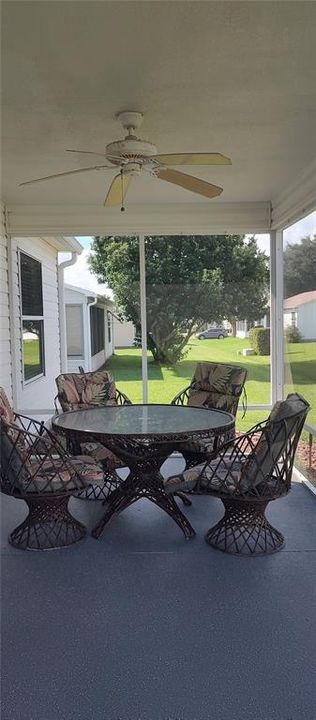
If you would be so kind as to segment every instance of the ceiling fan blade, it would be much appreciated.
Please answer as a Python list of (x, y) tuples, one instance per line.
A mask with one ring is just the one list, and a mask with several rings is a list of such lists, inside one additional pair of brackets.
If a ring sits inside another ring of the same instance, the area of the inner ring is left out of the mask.
[(31, 184), (60, 177), (89, 171), (94, 170), (99, 170), (105, 168), (112, 168), (112, 166), (106, 165), (100, 165), (98, 166), (92, 166), (90, 167), (77, 169), (70, 171), (54, 174), (47, 176), (20, 183), (19, 186), (22, 186)]
[(131, 180), (131, 176), (122, 174), (120, 173), (114, 177), (107, 194), (104, 202), (104, 206), (110, 207), (115, 206), (122, 204)]
[(89, 151), (72, 149), (66, 149), (66, 152), (72, 153), (87, 154), (95, 155), (99, 156), (106, 157), (106, 154), (93, 151)]
[(220, 153), (176, 153), (174, 154), (158, 154), (153, 158), (156, 159), (160, 162), (167, 165), (231, 165), (232, 163), (230, 158), (225, 156)]
[(204, 196), (209, 198), (213, 198), (221, 194), (224, 189), (220, 187), (190, 175), (171, 169), (159, 168), (155, 173), (157, 177), (168, 182), (178, 185), (190, 191)]
[(128, 160), (126, 157), (107, 153), (100, 153), (92, 151), (79, 150), (71, 149), (66, 149), (66, 152), (84, 154), (89, 154), (104, 157), (111, 160), (111, 159), (124, 163), (128, 162)]

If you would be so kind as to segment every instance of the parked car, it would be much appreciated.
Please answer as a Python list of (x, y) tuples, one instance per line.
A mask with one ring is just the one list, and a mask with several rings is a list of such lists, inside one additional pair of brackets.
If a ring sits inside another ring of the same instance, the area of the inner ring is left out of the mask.
[(196, 333), (196, 337), (201, 340), (206, 339), (210, 339), (214, 338), (219, 339), (224, 338), (228, 336), (228, 332), (227, 331), (224, 327), (220, 326), (218, 327), (210, 327), (203, 331)]

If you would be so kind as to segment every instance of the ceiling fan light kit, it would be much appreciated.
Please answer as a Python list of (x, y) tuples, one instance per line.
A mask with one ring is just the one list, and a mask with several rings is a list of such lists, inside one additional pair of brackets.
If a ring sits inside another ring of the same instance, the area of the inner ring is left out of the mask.
[(43, 177), (21, 183), (22, 186), (67, 175), (106, 168), (120, 168), (120, 172), (113, 179), (104, 202), (105, 207), (121, 205), (121, 210), (124, 210), (123, 202), (132, 177), (138, 176), (144, 172), (195, 193), (211, 199), (220, 195), (223, 189), (216, 185), (176, 170), (169, 166), (180, 165), (231, 165), (231, 159), (219, 153), (178, 153), (158, 154), (156, 146), (152, 143), (136, 136), (135, 132), (143, 122), (144, 114), (138, 111), (121, 111), (115, 116), (121, 123), (123, 127), (128, 133), (124, 139), (107, 144), (104, 153), (82, 150), (67, 150), (70, 152), (103, 156), (111, 164), (86, 167)]

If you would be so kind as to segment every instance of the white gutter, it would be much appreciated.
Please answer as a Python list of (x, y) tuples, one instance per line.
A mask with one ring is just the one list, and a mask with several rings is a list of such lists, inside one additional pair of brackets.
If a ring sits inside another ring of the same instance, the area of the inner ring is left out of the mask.
[(90, 372), (92, 369), (91, 364), (92, 366), (92, 358), (91, 349), (92, 351), (91, 342), (91, 319), (90, 308), (95, 305), (96, 305), (98, 301), (98, 297), (96, 296), (93, 301), (87, 302), (87, 344), (88, 354), (87, 358), (88, 364), (88, 371)]
[(58, 296), (59, 318), (60, 348), (60, 363), (61, 373), (67, 372), (67, 348), (66, 325), (66, 309), (65, 304), (64, 281), (64, 274), (63, 272), (65, 268), (75, 264), (77, 260), (78, 254), (77, 252), (72, 252), (70, 259), (63, 262), (58, 265)]

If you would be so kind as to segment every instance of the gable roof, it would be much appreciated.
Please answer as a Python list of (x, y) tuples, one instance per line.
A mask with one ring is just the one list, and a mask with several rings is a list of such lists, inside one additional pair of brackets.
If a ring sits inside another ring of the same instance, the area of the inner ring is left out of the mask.
[(93, 298), (97, 299), (98, 302), (114, 306), (115, 304), (109, 297), (102, 295), (100, 295), (94, 291), (80, 287), (71, 285), (67, 283), (66, 282), (64, 286), (65, 290), (69, 290), (77, 292), (87, 297)]
[(284, 309), (290, 309), (310, 302), (316, 299), (316, 290), (312, 290), (314, 291), (309, 291), (295, 295), (284, 300)]

